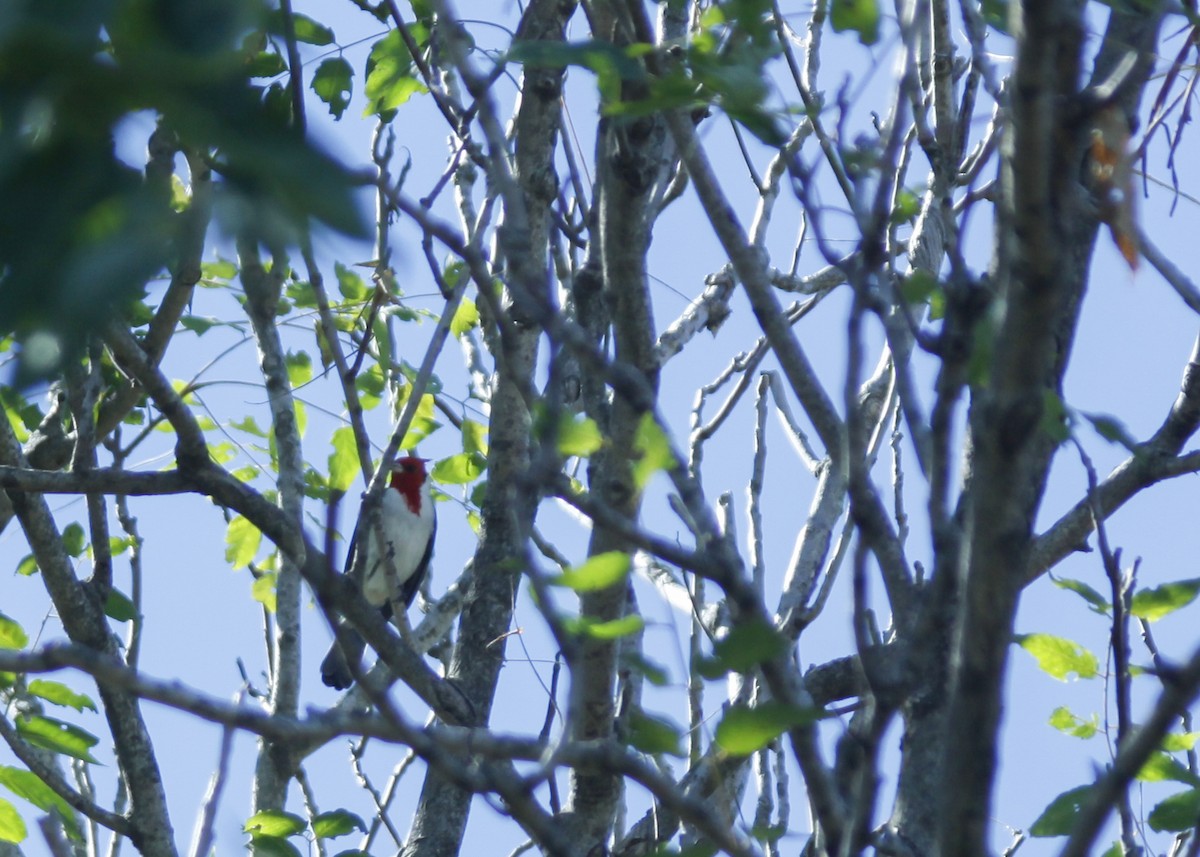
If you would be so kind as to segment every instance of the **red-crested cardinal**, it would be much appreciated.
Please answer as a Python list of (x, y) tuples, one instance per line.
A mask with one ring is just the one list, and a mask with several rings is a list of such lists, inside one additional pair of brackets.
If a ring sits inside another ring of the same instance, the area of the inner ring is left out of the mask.
[[(347, 555), (346, 574), (356, 569), (356, 549), (365, 543), (367, 547), (362, 569), (361, 591), (369, 604), (379, 608), (385, 620), (390, 619), (397, 604), (405, 611), (411, 604), (430, 564), (436, 530), (436, 518), (425, 459), (408, 456), (397, 459), (392, 466), (388, 487), (381, 499), (378, 531), (372, 532), (370, 539), (364, 539), (365, 520), (360, 516)], [(354, 682), (348, 663), (361, 661), (365, 641), (358, 633), (348, 628), (349, 639), (343, 647), (335, 641), (320, 666), (323, 683), (339, 690), (347, 688)]]

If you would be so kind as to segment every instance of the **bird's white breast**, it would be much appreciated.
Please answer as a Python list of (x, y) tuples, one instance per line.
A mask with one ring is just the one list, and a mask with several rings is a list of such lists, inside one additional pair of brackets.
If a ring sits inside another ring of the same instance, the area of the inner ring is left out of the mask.
[(400, 585), (416, 572), (421, 562), (433, 530), (434, 514), (428, 481), (421, 488), (420, 515), (414, 514), (399, 491), (392, 489), (385, 490), (381, 500), (380, 528), (383, 538), (374, 530), (367, 542), (366, 572), (363, 592), (366, 599), (372, 606), (381, 606), (398, 594)]

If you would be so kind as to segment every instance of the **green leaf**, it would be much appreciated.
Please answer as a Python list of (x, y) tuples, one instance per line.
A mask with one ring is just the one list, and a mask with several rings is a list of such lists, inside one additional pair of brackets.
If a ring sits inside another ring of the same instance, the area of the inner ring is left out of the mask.
[(1052, 712), (1049, 722), (1052, 727), (1069, 736), (1084, 739), (1089, 739), (1097, 733), (1099, 728), (1099, 716), (1093, 712), (1089, 720), (1085, 721), (1066, 708), (1060, 706)]
[(902, 279), (899, 289), (901, 298), (908, 304), (923, 304), (928, 302), (933, 294), (941, 289), (941, 283), (936, 276), (922, 269), (918, 269)]
[(223, 259), (219, 259), (214, 262), (201, 263), (201, 269), (202, 281), (207, 280), (211, 281), (220, 280), (228, 281), (235, 277), (238, 273), (238, 269), (236, 263)]
[(832, 0), (830, 11), (830, 21), (835, 32), (853, 31), (859, 33), (859, 40), (866, 45), (871, 45), (878, 41), (879, 35), (880, 12), (877, 0)]
[(27, 554), (18, 564), (17, 569), (17, 573), (22, 576), (31, 576), (39, 571), (36, 559), (32, 554)]
[(1082, 597), (1093, 611), (1102, 615), (1108, 615), (1112, 609), (1109, 601), (1091, 586), (1081, 581), (1069, 578), (1060, 578), (1051, 573), (1050, 578), (1053, 584), (1059, 588), (1074, 592)]
[(382, 400), (383, 395), (386, 388), (386, 383), (382, 366), (377, 363), (373, 363), (364, 371), (359, 373), (355, 379), (355, 386), (360, 398), (360, 402), (365, 410), (370, 410), (378, 406)]
[(86, 547), (86, 537), (82, 526), (74, 522), (67, 525), (62, 532), (62, 541), (64, 549), (68, 555), (74, 558), (78, 558), (83, 555)]
[(1146, 782), (1176, 781), (1195, 787), (1200, 786), (1200, 779), (1177, 760), (1168, 754), (1161, 752), (1154, 752), (1146, 761), (1136, 776), (1137, 779)]
[(275, 613), (277, 604), (277, 588), (278, 576), (276, 572), (267, 572), (257, 577), (253, 582), (251, 593), (254, 600), (260, 603), (271, 613)]
[(486, 470), (487, 460), (479, 453), (468, 453), (464, 452), (449, 457), (436, 462), (431, 473), (433, 479), (440, 484), (453, 485), (463, 485), (474, 481)]
[(647, 412), (641, 418), (635, 434), (633, 446), (636, 454), (633, 476), (635, 484), (639, 490), (643, 489), (655, 473), (674, 467), (675, 461), (668, 438), (651, 413)]
[(265, 855), (265, 857), (302, 857), (300, 851), (290, 842), (285, 838), (263, 834), (252, 836), (251, 849), (255, 855)]
[(670, 675), (664, 667), (648, 659), (636, 651), (621, 654), (621, 663), (628, 668), (640, 674), (652, 685), (656, 687), (664, 687), (670, 682)]
[(67, 686), (58, 682), (44, 679), (35, 679), (29, 682), (27, 690), (31, 694), (56, 705), (72, 708), (77, 711), (88, 709), (92, 711), (98, 710), (94, 702), (89, 696), (76, 692)]
[(596, 74), (602, 103), (609, 104), (620, 99), (622, 81), (643, 81), (646, 75), (641, 65), (624, 50), (607, 41), (587, 40), (578, 42), (568, 43), (546, 41), (515, 41), (509, 52), (509, 60), (531, 66), (553, 68), (565, 68), (571, 66), (586, 68)]
[(246, 821), (243, 827), (243, 832), (256, 836), (275, 837), (284, 837), (294, 835), (305, 830), (307, 825), (304, 819), (297, 815), (281, 811), (271, 810), (265, 810), (254, 814)]
[(469, 270), (467, 265), (462, 259), (456, 258), (452, 258), (446, 265), (442, 272), (443, 288), (449, 292), (455, 290), (469, 276)]
[(1136, 453), (1139, 444), (1122, 422), (1111, 415), (1099, 414), (1092, 414), (1081, 411), (1076, 412), (1089, 422), (1100, 436), (1111, 443), (1121, 446), (1131, 453)]
[(730, 755), (744, 756), (760, 750), (788, 729), (813, 723), (825, 716), (821, 710), (791, 705), (776, 701), (766, 701), (755, 706), (735, 705), (728, 709), (717, 726), (715, 735), (716, 743)]
[(680, 757), (685, 755), (682, 748), (682, 736), (679, 727), (668, 719), (647, 713), (638, 709), (631, 712), (628, 723), (627, 743), (636, 750), (652, 755), (665, 754)]
[(714, 655), (726, 671), (748, 672), (763, 662), (769, 661), (777, 657), (787, 650), (789, 643), (771, 624), (763, 620), (752, 620), (735, 626), (721, 639), (714, 644)]
[(1200, 578), (1196, 578), (1163, 584), (1154, 588), (1137, 591), (1132, 598), (1131, 613), (1136, 617), (1150, 621), (1155, 621), (1191, 603), (1200, 591)]
[(1192, 828), (1200, 817), (1200, 789), (1195, 788), (1171, 796), (1158, 803), (1151, 811), (1147, 819), (1150, 827), (1157, 832), (1178, 832)]
[(181, 327), (200, 336), (207, 332), (215, 326), (222, 326), (226, 323), (214, 317), (202, 317), (191, 315), (186, 315), (181, 318), (179, 323)]
[[(898, 225), (912, 222), (920, 213), (923, 191), (915, 191), (904, 188), (897, 193), (895, 206), (891, 213), (890, 220), (892, 224)], [(922, 273), (927, 278), (936, 281), (935, 277), (922, 269), (918, 269), (913, 273)], [(910, 300), (907, 296), (905, 300)]]
[(120, 536), (109, 536), (109, 551), (112, 556), (116, 557), (138, 546), (140, 540), (131, 536), (118, 537)]
[(368, 828), (361, 817), (344, 809), (339, 809), (332, 811), (321, 813), (312, 820), (312, 825), (314, 833), (317, 838), (334, 838), (351, 833), (356, 830), (366, 834)]
[(107, 594), (105, 606), (105, 614), (115, 621), (124, 622), (133, 620), (139, 615), (133, 602), (128, 596), (113, 587)]
[(68, 804), (33, 772), (9, 766), (0, 766), (0, 783), (14, 794), (24, 799), (45, 812), (57, 812), (62, 821), (68, 836), (75, 841), (82, 841), (81, 832), (77, 823), (75, 813)]
[(27, 830), (24, 822), (13, 805), (6, 800), (0, 798), (0, 842), (20, 843), (27, 838)]
[(1037, 837), (1051, 837), (1067, 835), (1073, 828), (1076, 819), (1083, 806), (1090, 797), (1093, 785), (1085, 785), (1061, 793), (1050, 803), (1030, 828), (1030, 835)]
[(366, 80), (364, 92), (368, 102), (364, 115), (382, 115), (394, 110), (406, 103), (414, 94), (426, 92), (426, 88), (414, 74), (411, 58), (398, 30), (392, 30), (372, 47), (366, 65)]
[(339, 291), (346, 301), (354, 303), (361, 303), (367, 301), (373, 291), (359, 274), (340, 262), (335, 262), (335, 274), (338, 281)]
[(557, 446), (559, 453), (565, 457), (586, 457), (600, 449), (603, 444), (603, 437), (596, 422), (587, 416), (576, 416), (564, 411), (560, 416), (557, 437)]
[(401, 447), (405, 449), (415, 449), (419, 443), (439, 428), (441, 424), (434, 418), (435, 399), (431, 393), (426, 393), (422, 396), (411, 424), (401, 443)]
[(225, 557), (234, 570), (248, 566), (254, 559), (257, 554), (262, 538), (262, 532), (244, 516), (237, 515), (230, 522), (227, 528)]
[(255, 78), (272, 78), (287, 72), (287, 66), (282, 56), (274, 50), (260, 51), (248, 60), (245, 70), (248, 77)]
[(0, 612), (0, 649), (19, 650), (25, 647), (28, 643), (28, 637), (22, 626), (16, 621)]
[(450, 324), (450, 333), (457, 338), (462, 336), (470, 330), (479, 325), (480, 321), (480, 314), (474, 301), (463, 297), (456, 309)]
[(984, 18), (988, 25), (1007, 35), (1012, 35), (1008, 26), (1009, 16), (1009, 0), (982, 0), (982, 10)]
[(608, 621), (599, 621), (590, 617), (574, 617), (564, 620), (564, 626), (569, 633), (602, 641), (613, 641), (642, 631), (645, 625), (644, 619), (639, 614), (629, 614), (619, 619)]
[(313, 367), (311, 356), (305, 351), (293, 352), (289, 351), (285, 358), (289, 382), (294, 390), (307, 384), (313, 379)]
[(316, 94), (328, 107), (335, 119), (340, 119), (349, 103), (352, 90), (353, 69), (348, 61), (339, 56), (324, 60), (317, 68), (311, 81), (311, 87)]
[(250, 416), (246, 416), (240, 420), (230, 422), (230, 427), (264, 440), (268, 438), (268, 433), (258, 425), (254, 417)]
[(1075, 642), (1056, 636), (1039, 633), (1024, 635), (1017, 635), (1015, 639), (1020, 646), (1035, 657), (1041, 669), (1053, 677), (1065, 682), (1072, 673), (1083, 679), (1093, 678), (1098, 674), (1099, 665), (1095, 655)]
[(1065, 404), (1062, 399), (1055, 391), (1048, 389), (1043, 391), (1043, 409), (1039, 429), (1051, 439), (1059, 443), (1067, 441), (1071, 436), (1071, 426), (1070, 415)]
[[(330, 28), (305, 15), (297, 13), (292, 13), (292, 28), (297, 41), (317, 46), (326, 46), (334, 43), (334, 33)], [(267, 17), (267, 31), (280, 35), (286, 35), (287, 31), (283, 11), (273, 10)]]
[(358, 476), (360, 464), (353, 429), (349, 426), (342, 426), (334, 430), (331, 440), (333, 450), (328, 459), (329, 476), (328, 483), (330, 488), (343, 493), (347, 492)]
[(17, 732), (29, 744), (95, 764), (99, 762), (88, 752), (100, 741), (97, 737), (77, 726), (52, 718), (36, 715), (18, 717), (16, 721)]
[(611, 551), (594, 555), (578, 566), (572, 567), (550, 580), (552, 585), (565, 586), (579, 593), (593, 592), (609, 588), (625, 581), (631, 569), (631, 560), (629, 554), (619, 551)]

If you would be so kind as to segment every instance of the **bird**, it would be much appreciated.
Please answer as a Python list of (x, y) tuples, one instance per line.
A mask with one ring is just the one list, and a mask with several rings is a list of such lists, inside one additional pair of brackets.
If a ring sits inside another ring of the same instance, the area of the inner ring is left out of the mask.
[[(345, 574), (361, 574), (360, 589), (367, 602), (378, 609), (385, 620), (391, 619), (396, 604), (402, 604), (405, 611), (410, 606), (430, 564), (436, 532), (436, 517), (426, 465), (429, 459), (403, 455), (394, 462), (390, 471), (388, 485), (380, 500), (379, 528), (367, 537), (363, 530), (369, 527), (364, 516), (360, 514), (348, 551)], [(354, 629), (347, 629), (343, 645), (335, 640), (321, 665), (321, 677), (325, 685), (341, 691), (353, 684), (349, 662), (359, 663), (366, 643)], [(359, 548), (366, 544), (366, 554), (360, 566), (356, 555)]]

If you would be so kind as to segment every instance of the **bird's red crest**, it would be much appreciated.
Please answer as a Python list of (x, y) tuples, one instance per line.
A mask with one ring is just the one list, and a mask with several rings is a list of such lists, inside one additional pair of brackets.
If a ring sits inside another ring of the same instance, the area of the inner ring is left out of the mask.
[(390, 475), (389, 486), (400, 492), (405, 499), (410, 511), (415, 515), (420, 515), (421, 499), (420, 488), (427, 478), (426, 465), (428, 459), (412, 456), (405, 456), (396, 459), (392, 466)]

